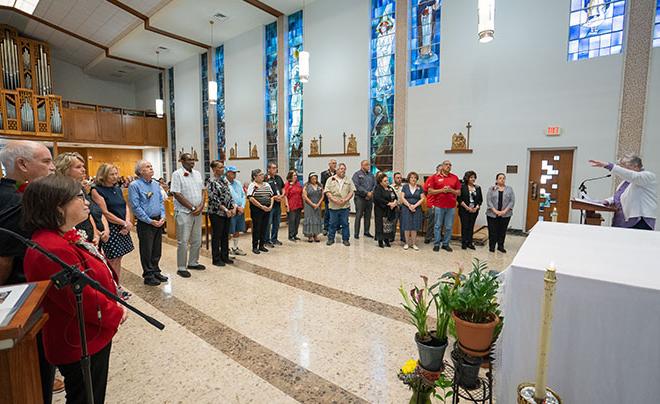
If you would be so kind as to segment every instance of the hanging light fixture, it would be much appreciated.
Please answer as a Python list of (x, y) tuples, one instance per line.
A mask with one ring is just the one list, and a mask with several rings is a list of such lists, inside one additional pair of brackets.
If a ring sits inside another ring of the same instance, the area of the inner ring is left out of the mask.
[[(164, 115), (164, 103), (163, 99), (159, 98), (155, 99), (156, 114), (158, 118), (162, 118)], [(159, 66), (159, 50), (156, 50), (157, 60), (156, 66), (160, 67)]]
[[(309, 52), (303, 50), (299, 52), (299, 75), (301, 83), (307, 83), (309, 80), (310, 69), (309, 62), (310, 56)], [(303, 0), (303, 6), (302, 10), (304, 15), (305, 1)]]
[[(217, 95), (218, 89), (217, 82), (210, 79), (215, 77), (209, 77), (208, 84), (208, 101), (210, 105), (216, 105), (217, 101)], [(212, 51), (214, 46), (213, 37), (213, 25), (214, 23), (211, 19), (210, 23), (211, 27), (211, 51), (208, 52), (208, 58), (214, 57)], [(211, 62), (209, 59), (209, 63)]]
[(494, 22), (495, 4), (495, 0), (478, 0), (478, 32), (479, 42), (484, 43), (488, 43), (494, 39)]

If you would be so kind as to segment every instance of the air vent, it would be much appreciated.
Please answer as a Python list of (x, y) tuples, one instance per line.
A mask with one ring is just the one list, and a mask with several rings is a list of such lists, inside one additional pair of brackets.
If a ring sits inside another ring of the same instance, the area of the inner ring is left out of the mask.
[(156, 52), (158, 52), (162, 54), (164, 53), (168, 53), (170, 51), (169, 48), (163, 46), (159, 46), (156, 48)]
[(219, 12), (213, 15), (213, 19), (219, 22), (224, 22), (230, 18), (226, 15), (222, 13)]

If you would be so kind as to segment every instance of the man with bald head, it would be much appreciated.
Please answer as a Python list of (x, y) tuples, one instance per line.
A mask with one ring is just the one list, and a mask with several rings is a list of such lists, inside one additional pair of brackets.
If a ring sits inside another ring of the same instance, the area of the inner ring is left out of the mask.
[[(10, 141), (0, 152), (0, 162), (4, 167), (6, 174), (4, 178), (0, 179), (0, 226), (25, 236), (30, 237), (22, 228), (22, 212), (21, 208), (22, 194), (29, 183), (45, 176), (52, 174), (55, 170), (51, 153), (41, 142), (22, 141)], [(24, 283), (26, 279), (23, 269), (23, 258), (27, 248), (16, 240), (0, 233), (0, 285)], [(52, 395), (55, 370), (46, 360), (41, 339), (41, 332), (37, 337), (43, 403), (51, 404), (52, 400)], [(62, 381), (58, 381), (58, 387), (62, 385)]]

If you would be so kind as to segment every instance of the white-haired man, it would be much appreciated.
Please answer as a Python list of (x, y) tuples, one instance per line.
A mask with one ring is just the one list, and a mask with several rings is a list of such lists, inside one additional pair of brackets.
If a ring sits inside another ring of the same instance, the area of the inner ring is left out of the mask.
[(162, 227), (165, 223), (165, 209), (159, 182), (153, 179), (154, 172), (152, 164), (145, 160), (141, 160), (136, 163), (135, 174), (139, 177), (128, 186), (128, 194), (129, 204), (134, 215), (137, 219), (137, 231), (139, 242), (140, 259), (143, 272), (144, 285), (156, 286), (169, 279), (162, 274), (159, 265), (162, 248)]

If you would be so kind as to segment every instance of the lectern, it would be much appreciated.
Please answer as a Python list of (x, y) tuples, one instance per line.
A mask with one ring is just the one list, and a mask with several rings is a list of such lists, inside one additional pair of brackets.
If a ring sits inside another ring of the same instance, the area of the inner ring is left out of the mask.
[(50, 285), (50, 281), (42, 281), (37, 283), (7, 326), (0, 328), (0, 381), (0, 401), (10, 403), (43, 403), (42, 395), (36, 336), (48, 319), (48, 315), (39, 310), (41, 303)]
[(575, 210), (579, 210), (586, 213), (581, 219), (580, 223), (583, 224), (595, 225), (600, 226), (604, 220), (599, 212), (615, 212), (617, 208), (582, 199), (571, 199), (571, 208)]

